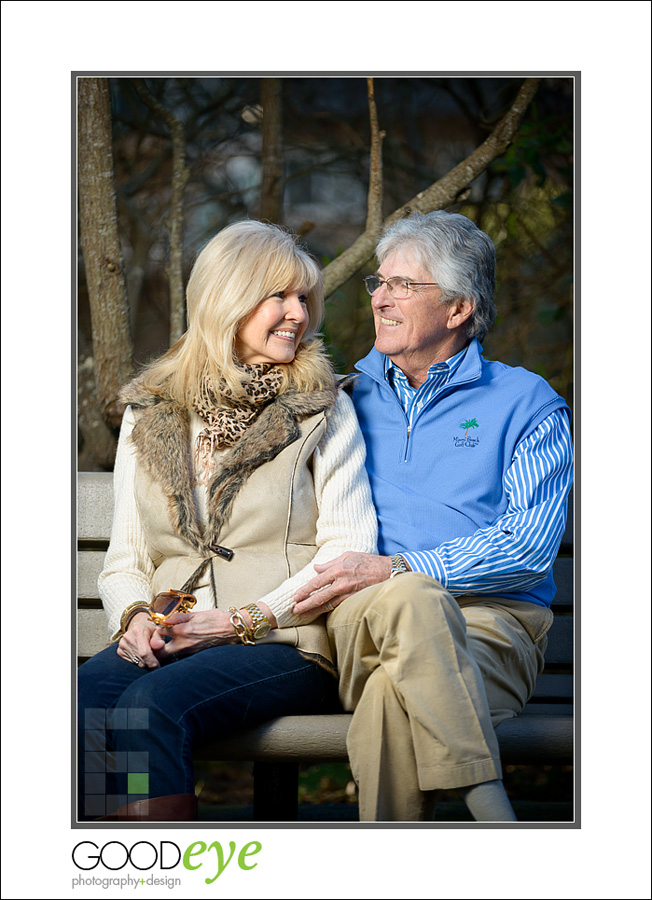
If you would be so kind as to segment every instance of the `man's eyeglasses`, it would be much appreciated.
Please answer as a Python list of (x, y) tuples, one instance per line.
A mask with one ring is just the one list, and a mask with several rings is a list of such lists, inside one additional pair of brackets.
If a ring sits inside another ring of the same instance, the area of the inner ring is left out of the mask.
[(193, 595), (176, 590), (171, 590), (159, 593), (155, 596), (149, 607), (150, 616), (152, 621), (159, 625), (163, 625), (168, 618), (173, 614), (177, 612), (187, 613), (197, 603), (196, 599)]
[(424, 283), (412, 282), (398, 276), (393, 276), (386, 280), (382, 279), (374, 274), (363, 279), (366, 289), (371, 296), (383, 284), (385, 284), (391, 296), (396, 299), (403, 299), (407, 298), (411, 290), (416, 287), (427, 286), (435, 286), (439, 283)]

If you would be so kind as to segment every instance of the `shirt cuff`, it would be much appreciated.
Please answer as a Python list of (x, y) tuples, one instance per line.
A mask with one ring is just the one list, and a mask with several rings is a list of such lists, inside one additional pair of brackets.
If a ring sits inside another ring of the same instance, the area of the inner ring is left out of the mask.
[(447, 575), (443, 563), (435, 551), (412, 551), (410, 552), (400, 551), (400, 555), (405, 559), (409, 567), (414, 571), (423, 573), (439, 581), (445, 589), (447, 586)]

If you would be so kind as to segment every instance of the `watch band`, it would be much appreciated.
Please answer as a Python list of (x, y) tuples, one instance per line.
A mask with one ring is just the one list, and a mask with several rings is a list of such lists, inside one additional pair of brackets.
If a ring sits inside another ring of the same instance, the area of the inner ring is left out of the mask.
[(399, 554), (391, 555), (392, 569), (391, 567), (390, 579), (398, 575), (409, 572), (409, 570), (405, 561)]
[(254, 640), (260, 639), (268, 634), (271, 629), (271, 624), (268, 619), (255, 603), (251, 603), (242, 608), (250, 614), (252, 621), (252, 636)]

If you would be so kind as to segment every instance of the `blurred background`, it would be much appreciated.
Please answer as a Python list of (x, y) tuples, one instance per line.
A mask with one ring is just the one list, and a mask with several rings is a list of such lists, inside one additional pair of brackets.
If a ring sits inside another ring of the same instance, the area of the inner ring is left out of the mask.
[[(165, 77), (140, 79), (122, 77), (109, 79), (111, 141), (119, 240), (123, 259), (131, 365), (133, 370), (171, 346), (170, 281), (166, 272), (170, 254), (171, 202), (180, 222), (181, 275), (184, 285), (198, 251), (222, 227), (241, 218), (261, 218), (293, 228), (324, 267), (341, 254), (366, 228), (371, 129), (365, 77), (246, 78), (242, 77)], [(484, 342), (485, 356), (530, 369), (544, 376), (571, 405), (573, 400), (573, 78), (543, 78), (510, 147), (445, 208), (467, 215), (492, 237), (498, 253), (497, 323)], [(470, 77), (393, 77), (373, 79), (378, 120), (383, 133), (383, 213), (385, 217), (446, 174), (480, 145), (513, 104), (524, 78)], [(88, 471), (112, 469), (118, 420), (105, 417), (101, 430), (92, 415), (95, 369), (92, 326), (84, 260), (80, 242), (78, 291), (80, 404), (79, 469)], [(338, 372), (348, 372), (373, 344), (373, 322), (362, 278), (376, 267), (371, 259), (327, 298), (324, 335)], [(184, 181), (173, 197), (175, 155), (171, 136), (176, 127), (176, 148), (183, 147)]]

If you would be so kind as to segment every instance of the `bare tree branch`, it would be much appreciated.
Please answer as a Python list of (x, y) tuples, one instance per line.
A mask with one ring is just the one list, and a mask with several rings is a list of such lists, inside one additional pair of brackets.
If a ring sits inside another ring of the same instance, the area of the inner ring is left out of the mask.
[(169, 234), (169, 259), (166, 269), (170, 293), (170, 346), (177, 342), (185, 330), (184, 312), (183, 263), (183, 191), (190, 174), (185, 164), (185, 130), (183, 124), (173, 113), (160, 103), (148, 89), (143, 79), (134, 79), (134, 86), (143, 102), (164, 121), (170, 131), (173, 151), (173, 165), (169, 217), (164, 221)]
[(122, 408), (117, 401), (118, 391), (131, 375), (133, 350), (129, 327), (129, 319), (124, 267), (118, 232), (115, 180), (113, 166), (110, 101), (108, 79), (84, 77), (78, 81), (78, 138), (80, 234), (90, 306), (93, 348), (99, 409), (105, 421), (114, 427), (120, 424)]
[(283, 189), (282, 109), (282, 90), (280, 78), (262, 78), (261, 83), (261, 103), (263, 111), (262, 124), (262, 178), (260, 212), (260, 218), (275, 223), (280, 223)]
[[(387, 226), (415, 212), (424, 213), (443, 208), (451, 204), (463, 188), (469, 185), (498, 157), (507, 149), (517, 131), (522, 118), (538, 87), (540, 79), (527, 79), (523, 84), (513, 105), (486, 140), (468, 157), (440, 179), (389, 216), (383, 224)], [(346, 250), (324, 268), (324, 295), (329, 296), (372, 257), (375, 249), (375, 235), (366, 231)]]

